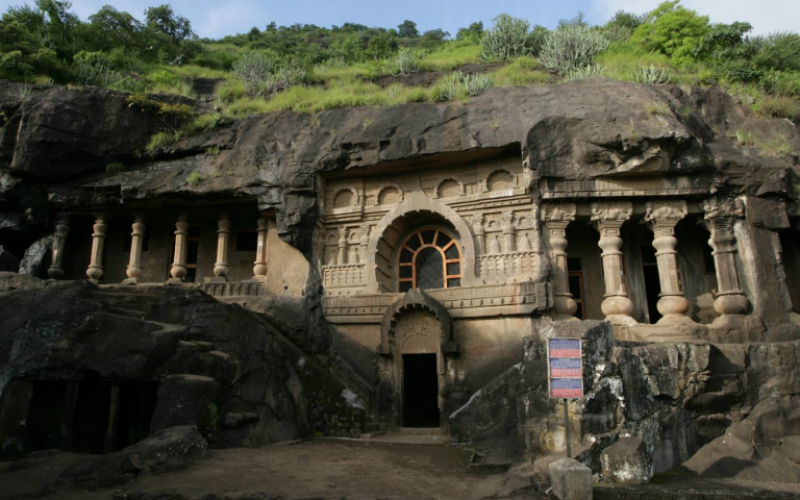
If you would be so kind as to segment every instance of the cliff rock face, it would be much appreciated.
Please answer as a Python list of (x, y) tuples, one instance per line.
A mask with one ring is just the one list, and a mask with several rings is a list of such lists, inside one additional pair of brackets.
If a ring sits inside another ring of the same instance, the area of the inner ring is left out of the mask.
[[(158, 207), (196, 198), (208, 203), (258, 199), (259, 209), (276, 211), (279, 238), (298, 249), (312, 263), (303, 296), (262, 304), (263, 316), (217, 301), (197, 289), (139, 286), (126, 290), (83, 282), (55, 283), (9, 273), (0, 279), (0, 405), (0, 436), (10, 436), (2, 448), (22, 453), (36, 444), (21, 438), (16, 402), (45, 403), (31, 396), (36, 380), (62, 384), (39, 387), (40, 394), (100, 393), (123, 406), (134, 399), (146, 407), (154, 386), (126, 387), (124, 381), (163, 382), (150, 413), (153, 430), (191, 424), (215, 446), (259, 445), (307, 436), (314, 431), (343, 435), (359, 432), (363, 407), (327, 369), (325, 356), (308, 357), (281, 335), (287, 330), (306, 331), (319, 356), (331, 331), (322, 315), (321, 285), (313, 254), (319, 220), (318, 175), (380, 165), (389, 171), (486, 158), (499, 152), (520, 154), (536, 198), (538, 181), (624, 179), (653, 174), (711, 180), (710, 193), (748, 197), (747, 236), (759, 255), (771, 256), (750, 273), (753, 289), (767, 288), (782, 271), (767, 232), (788, 227), (789, 222), (775, 206), (795, 209), (798, 159), (800, 136), (788, 120), (760, 120), (721, 90), (655, 87), (593, 78), (550, 87), (492, 89), (468, 102), (406, 104), (384, 109), (342, 107), (308, 116), (285, 111), (222, 124), (217, 128), (154, 151), (145, 150), (152, 134), (165, 128), (159, 116), (129, 106), (123, 93), (43, 87), (21, 102), (10, 84), (0, 84), (0, 108), (5, 116), (0, 141), (0, 245), (33, 274), (42, 273), (56, 212), (95, 207)], [(601, 452), (631, 431), (643, 438), (633, 446), (617, 446), (646, 454), (642, 462), (655, 471), (668, 470), (691, 456), (704, 443), (732, 429), (770, 444), (797, 430), (797, 342), (720, 348), (694, 343), (647, 345), (613, 342), (608, 323), (573, 323), (526, 341), (522, 362), (480, 391), (449, 421), (454, 437), (522, 445), (532, 454), (552, 451), (565, 443), (564, 429), (554, 402), (546, 398), (546, 366), (542, 340), (551, 334), (583, 337), (592, 356), (585, 360), (586, 405), (573, 414), (575, 446), (584, 446), (582, 459), (601, 472)], [(757, 314), (787, 340), (793, 336), (780, 298), (766, 294), (752, 303)], [(123, 441), (118, 424), (95, 438), (107, 452)], [(74, 436), (42, 433), (35, 439), (67, 447)], [(746, 130), (760, 147), (736, 145), (736, 132)], [(274, 319), (281, 314), (294, 324), (282, 328)], [(779, 138), (782, 153), (764, 144)], [(130, 436), (143, 429), (127, 422)], [(204, 177), (201, 182), (188, 182), (193, 173)], [(93, 402), (74, 399), (90, 411)]]
[[(467, 103), (409, 104), (384, 109), (360, 108), (333, 109), (310, 116), (284, 112), (246, 119), (148, 154), (145, 150), (150, 136), (160, 125), (159, 117), (127, 105), (124, 94), (96, 90), (42, 89), (22, 102), (14, 101), (13, 85), (0, 86), (6, 120), (0, 145), (0, 228), (45, 228), (52, 209), (110, 205), (165, 198), (257, 196), (262, 208), (276, 208), (282, 237), (308, 255), (318, 214), (314, 175), (380, 164), (401, 166), (411, 160), (424, 163), (497, 148), (518, 147), (535, 178), (590, 179), (597, 176), (623, 176), (645, 172), (713, 174), (716, 188), (742, 194), (795, 196), (791, 184), (796, 157), (766, 158), (755, 149), (734, 146), (736, 131), (749, 130), (758, 144), (780, 136), (792, 152), (800, 149), (800, 137), (789, 120), (759, 120), (721, 91), (648, 86), (592, 78), (551, 87), (492, 89)], [(205, 175), (207, 180), (193, 186), (185, 181), (193, 171)], [(106, 173), (109, 162), (122, 162), (124, 172)], [(219, 148), (219, 155), (207, 154), (208, 148)]]

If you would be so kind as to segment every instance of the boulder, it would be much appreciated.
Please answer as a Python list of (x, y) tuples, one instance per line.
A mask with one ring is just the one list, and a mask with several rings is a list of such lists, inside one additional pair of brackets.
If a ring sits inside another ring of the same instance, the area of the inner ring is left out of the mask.
[(644, 440), (640, 437), (622, 437), (615, 443), (604, 450), (601, 456), (602, 472), (604, 477), (614, 482), (632, 484), (644, 484), (649, 482), (653, 475), (653, 460), (647, 452)]
[(186, 467), (193, 461), (206, 455), (208, 445), (195, 426), (177, 426), (158, 431), (142, 441), (120, 451), (103, 456), (93, 461), (79, 463), (64, 470), (59, 477), (92, 488), (129, 482), (142, 473), (158, 474)]

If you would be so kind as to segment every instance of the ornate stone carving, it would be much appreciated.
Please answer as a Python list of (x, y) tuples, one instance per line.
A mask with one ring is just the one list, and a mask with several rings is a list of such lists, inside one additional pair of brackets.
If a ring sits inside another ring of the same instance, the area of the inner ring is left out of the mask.
[(714, 219), (726, 217), (745, 217), (745, 206), (742, 198), (727, 198), (721, 199), (717, 197), (712, 197), (703, 201), (703, 206), (705, 214), (705, 219)]
[(576, 205), (572, 203), (561, 203), (557, 204), (547, 204), (542, 207), (542, 220), (546, 222), (552, 221), (557, 222), (567, 222), (575, 220), (576, 210)]
[(657, 202), (647, 202), (646, 209), (645, 220), (649, 222), (654, 221), (658, 222), (663, 221), (678, 221), (684, 218), (688, 212), (688, 208), (685, 201), (659, 201)]
[(630, 219), (632, 212), (632, 204), (628, 202), (597, 202), (591, 204), (591, 221), (610, 221), (623, 222)]

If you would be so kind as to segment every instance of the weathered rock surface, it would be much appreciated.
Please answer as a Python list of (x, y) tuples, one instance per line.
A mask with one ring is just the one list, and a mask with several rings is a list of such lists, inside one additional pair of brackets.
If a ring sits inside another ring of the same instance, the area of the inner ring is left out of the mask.
[(194, 426), (178, 426), (164, 429), (121, 451), (106, 455), (91, 462), (85, 462), (68, 468), (61, 474), (62, 478), (93, 488), (128, 482), (142, 473), (158, 474), (186, 467), (194, 460), (204, 457), (209, 446)]
[(312, 429), (323, 434), (350, 434), (358, 428), (363, 410), (351, 406), (343, 396), (344, 386), (288, 342), (261, 316), (234, 305), (222, 304), (198, 290), (159, 286), (139, 287), (99, 287), (88, 282), (50, 282), (12, 273), (0, 274), (0, 315), (5, 319), (0, 334), (0, 426), (5, 426), (0, 434), (11, 437), (2, 450), (10, 456), (23, 454), (32, 446), (19, 428), (19, 419), (11, 418), (29, 392), (13, 390), (13, 380), (45, 376), (49, 380), (82, 380), (91, 374), (108, 381), (163, 381), (153, 419), (153, 430), (179, 425), (196, 425), (214, 446), (257, 446), (305, 437), (312, 433), (309, 414), (326, 415)]

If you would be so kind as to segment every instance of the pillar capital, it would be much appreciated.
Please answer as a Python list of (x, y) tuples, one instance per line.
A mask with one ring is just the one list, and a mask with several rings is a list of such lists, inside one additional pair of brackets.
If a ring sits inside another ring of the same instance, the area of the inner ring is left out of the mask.
[(603, 235), (619, 235), (619, 231), (622, 225), (630, 219), (633, 210), (631, 202), (597, 202), (591, 204), (591, 219), (594, 223), (595, 228)]
[(647, 227), (656, 234), (664, 233), (673, 234), (674, 228), (680, 220), (686, 217), (688, 213), (688, 207), (685, 201), (666, 201), (648, 202), (646, 205), (646, 213), (644, 218), (647, 223)]
[(704, 219), (712, 221), (717, 220), (731, 220), (737, 218), (743, 218), (745, 215), (745, 206), (744, 201), (740, 198), (725, 198), (714, 196), (703, 201)]
[(545, 222), (565, 222), (569, 223), (575, 219), (577, 208), (574, 203), (549, 203), (542, 206), (542, 220)]

